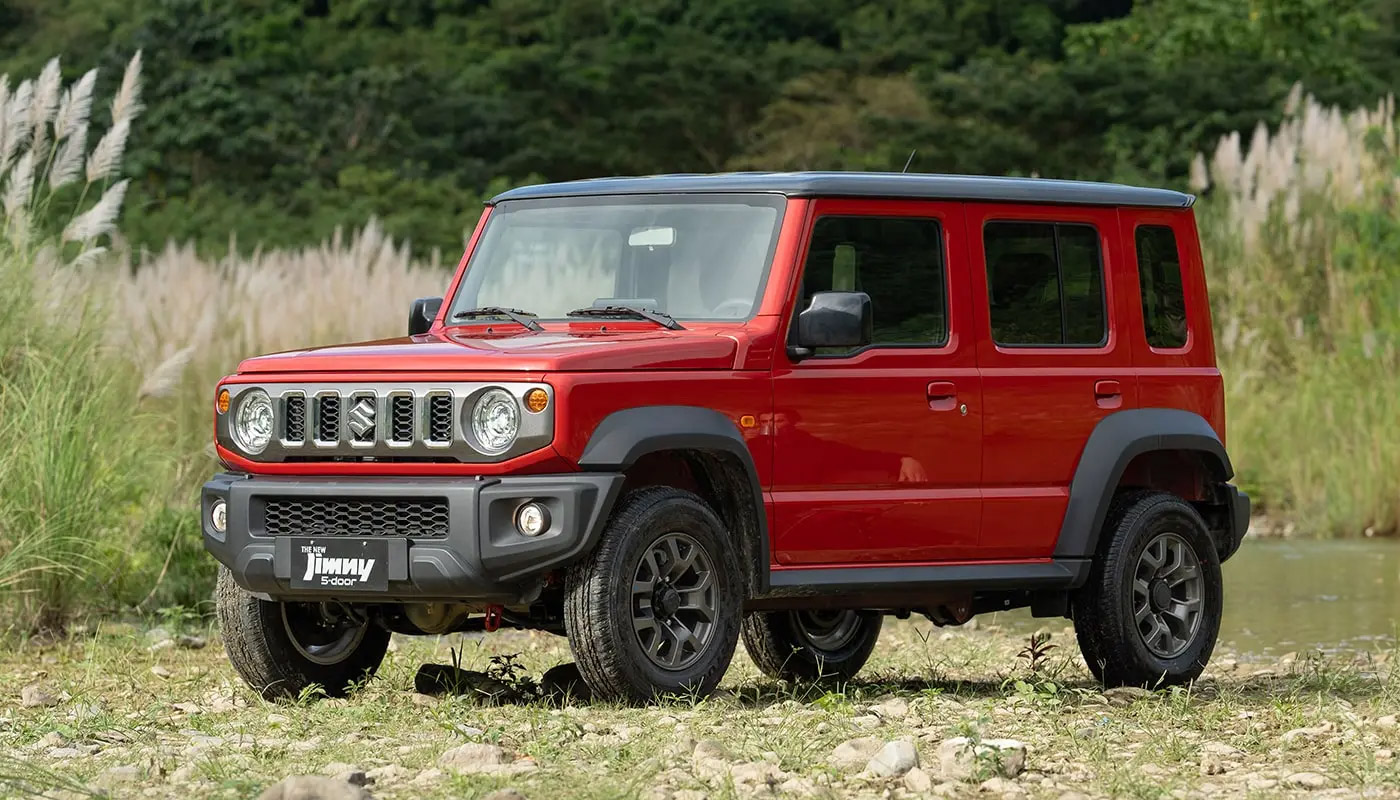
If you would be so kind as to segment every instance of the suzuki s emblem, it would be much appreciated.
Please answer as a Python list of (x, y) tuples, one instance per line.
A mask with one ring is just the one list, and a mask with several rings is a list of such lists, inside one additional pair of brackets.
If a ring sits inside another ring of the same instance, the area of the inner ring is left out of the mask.
[(352, 406), (348, 416), (348, 426), (357, 439), (362, 439), (375, 428), (375, 402), (369, 398), (362, 398)]

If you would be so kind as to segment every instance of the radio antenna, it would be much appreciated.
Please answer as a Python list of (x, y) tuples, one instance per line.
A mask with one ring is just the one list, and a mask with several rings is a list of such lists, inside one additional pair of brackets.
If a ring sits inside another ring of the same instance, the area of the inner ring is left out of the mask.
[(910, 154), (902, 171), (902, 173), (907, 173), (914, 159), (917, 152), (916, 147)]

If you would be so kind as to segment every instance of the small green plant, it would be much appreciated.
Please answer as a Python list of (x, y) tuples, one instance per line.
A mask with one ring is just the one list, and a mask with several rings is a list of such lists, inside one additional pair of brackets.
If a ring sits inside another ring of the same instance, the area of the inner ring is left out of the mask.
[(1050, 652), (1058, 647), (1050, 642), (1051, 636), (1050, 632), (1038, 631), (1029, 635), (1026, 646), (1018, 653), (1017, 660), (1024, 660), (1031, 675), (1038, 676), (1042, 674), (1048, 665)]
[(490, 658), (486, 673), (488, 677), (503, 684), (511, 696), (522, 699), (534, 699), (540, 697), (542, 693), (538, 682), (530, 676), (519, 660), (519, 654), (497, 654)]

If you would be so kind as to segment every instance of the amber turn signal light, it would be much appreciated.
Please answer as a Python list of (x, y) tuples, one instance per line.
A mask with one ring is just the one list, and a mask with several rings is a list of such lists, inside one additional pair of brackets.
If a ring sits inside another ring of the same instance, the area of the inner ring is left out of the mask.
[(216, 407), (219, 414), (227, 413), (230, 407), (230, 392), (226, 389), (221, 389), (217, 396)]
[(525, 404), (527, 409), (533, 413), (538, 413), (544, 410), (548, 406), (549, 400), (548, 393), (544, 390), (539, 388), (529, 389), (525, 396)]

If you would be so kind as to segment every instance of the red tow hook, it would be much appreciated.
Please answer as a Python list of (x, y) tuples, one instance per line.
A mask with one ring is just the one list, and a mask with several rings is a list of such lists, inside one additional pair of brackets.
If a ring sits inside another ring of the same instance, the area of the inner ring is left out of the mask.
[(502, 621), (503, 609), (502, 605), (489, 605), (486, 610), (484, 624), (484, 630), (487, 632), (493, 632), (499, 629)]

